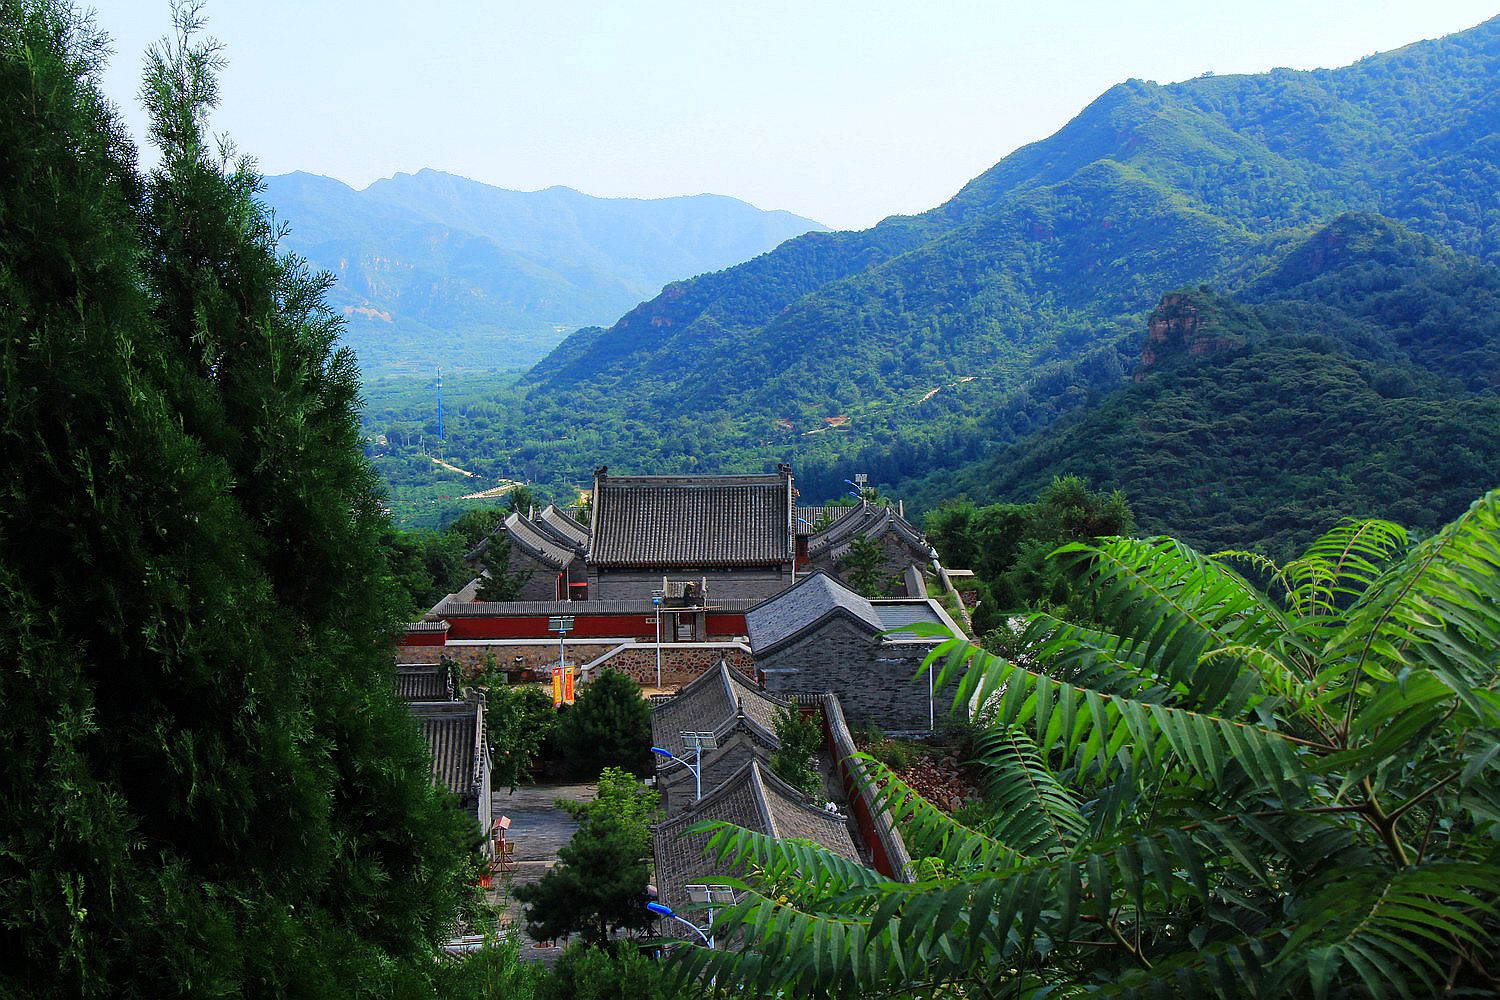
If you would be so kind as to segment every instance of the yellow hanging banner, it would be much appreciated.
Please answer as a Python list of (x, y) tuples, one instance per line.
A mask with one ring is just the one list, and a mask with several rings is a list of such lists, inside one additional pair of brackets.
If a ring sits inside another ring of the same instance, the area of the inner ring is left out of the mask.
[(563, 669), (560, 667), (552, 667), (552, 694), (554, 707), (561, 706), (564, 702), (564, 684)]
[(563, 686), (563, 703), (570, 705), (574, 704), (575, 686), (575, 670), (574, 666), (570, 665), (565, 668)]

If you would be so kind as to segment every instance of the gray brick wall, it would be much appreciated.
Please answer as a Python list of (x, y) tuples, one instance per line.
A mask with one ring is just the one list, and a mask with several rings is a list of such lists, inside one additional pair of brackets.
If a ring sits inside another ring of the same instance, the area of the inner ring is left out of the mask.
[(557, 599), (558, 581), (558, 572), (550, 567), (534, 559), (512, 543), (509, 561), (509, 569), (512, 574), (529, 574), (515, 599), (522, 601), (548, 601)]
[[(706, 577), (710, 604), (714, 599), (761, 598), (772, 596), (791, 585), (790, 570), (773, 568), (729, 572), (675, 571), (664, 575), (673, 580), (698, 580)], [(663, 572), (600, 569), (591, 568), (589, 574), (589, 599), (649, 599), (653, 591), (660, 589)]]
[[(850, 722), (869, 721), (888, 731), (917, 731), (929, 729), (929, 695), (926, 681), (913, 679), (929, 648), (927, 644), (881, 643), (845, 619), (835, 618), (816, 631), (770, 654), (755, 657), (755, 669), (764, 676), (764, 690), (774, 695), (836, 693)], [(936, 692), (932, 708), (940, 727), (952, 695)]]

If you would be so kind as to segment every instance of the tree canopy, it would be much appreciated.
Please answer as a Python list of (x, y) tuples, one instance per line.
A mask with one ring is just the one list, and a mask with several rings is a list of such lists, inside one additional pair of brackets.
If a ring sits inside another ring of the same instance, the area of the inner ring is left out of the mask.
[(458, 917), (477, 830), (430, 785), (426, 747), (393, 689), (388, 649), (402, 610), (378, 541), (386, 524), (375, 476), (362, 453), (357, 421), (358, 376), (323, 298), (329, 279), (276, 252), (276, 231), (257, 201), (258, 179), (249, 160), (207, 137), (219, 53), (202, 39), (196, 7), (179, 8), (175, 33), (151, 51), (143, 92), (160, 163), (143, 175), (124, 130), (96, 87), (105, 41), (65, 5), (37, 0), (0, 2), (0, 346), (0, 582), (8, 612), (0, 633), (0, 760), (0, 994), (32, 997), (403, 993), (429, 980), (432, 948)]

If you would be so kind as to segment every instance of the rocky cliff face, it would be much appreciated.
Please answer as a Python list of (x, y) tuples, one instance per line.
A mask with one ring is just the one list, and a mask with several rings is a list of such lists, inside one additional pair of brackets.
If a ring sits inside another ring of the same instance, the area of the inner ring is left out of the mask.
[(1165, 293), (1148, 320), (1147, 334), (1134, 377), (1138, 383), (1150, 369), (1174, 358), (1196, 358), (1243, 346), (1245, 338), (1227, 332), (1221, 327), (1218, 305), (1209, 297), (1186, 292)]

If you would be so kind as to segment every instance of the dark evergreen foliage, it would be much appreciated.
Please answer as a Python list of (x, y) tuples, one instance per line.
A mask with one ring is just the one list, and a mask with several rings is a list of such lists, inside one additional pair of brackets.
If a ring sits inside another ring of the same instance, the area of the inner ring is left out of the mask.
[(654, 758), (650, 751), (651, 731), (650, 710), (634, 680), (619, 671), (607, 669), (581, 688), (574, 705), (563, 713), (554, 736), (564, 771), (586, 780), (594, 780), (605, 767), (618, 767), (635, 774), (648, 774), (654, 769)]
[(214, 99), (215, 50), (194, 40), (195, 10), (181, 11), (179, 35), (156, 50), (144, 89), (162, 164), (142, 179), (130, 144), (94, 86), (102, 51), (98, 38), (59, 4), (4, 0), (0, 15), (0, 405), (0, 581), (10, 610), (0, 640), (7, 667), (0, 675), (0, 996), (389, 995), (423, 987), (430, 973), (432, 943), (451, 928), (475, 833), (430, 787), (425, 746), (392, 689), (388, 649), (400, 608), (378, 542), (385, 525), (374, 475), (362, 456), (356, 418), (357, 373), (322, 302), (325, 281), (277, 254), (249, 163), (209, 148), (203, 126)]
[(528, 933), (538, 940), (553, 940), (577, 933), (586, 944), (601, 946), (607, 943), (613, 931), (621, 929), (644, 929), (654, 923), (654, 915), (646, 908), (649, 873), (637, 830), (617, 818), (589, 816), (559, 854), (559, 862), (537, 882), (516, 887), (514, 896), (526, 906)]

